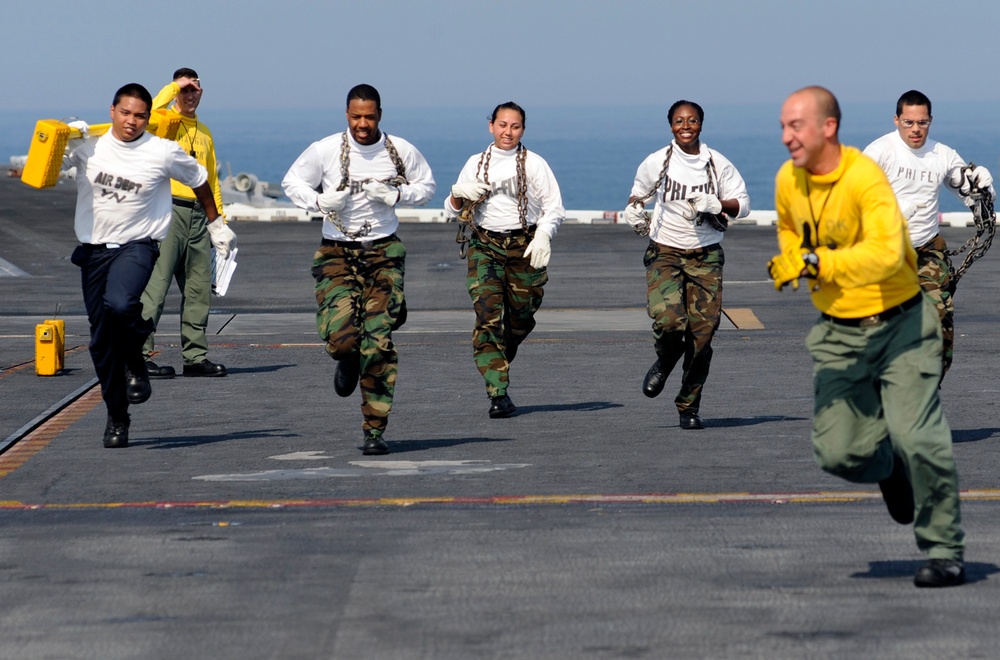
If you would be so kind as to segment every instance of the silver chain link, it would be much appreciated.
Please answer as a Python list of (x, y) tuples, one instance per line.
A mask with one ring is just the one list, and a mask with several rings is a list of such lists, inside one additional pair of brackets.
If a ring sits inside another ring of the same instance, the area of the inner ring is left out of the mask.
[[(384, 141), (386, 150), (397, 172), (397, 176), (380, 181), (397, 187), (409, 182), (406, 177), (405, 166), (388, 134), (384, 134)], [(349, 153), (350, 147), (347, 130), (342, 135), (340, 154), (340, 165), (341, 181), (336, 190), (343, 191), (350, 186), (349, 170), (350, 160)], [(336, 210), (325, 214), (325, 219), (331, 222), (337, 230), (349, 238), (355, 239), (367, 236), (371, 230), (371, 222), (366, 219), (364, 225), (355, 232), (348, 231)]]
[[(527, 217), (528, 208), (527, 191), (527, 179), (525, 169), (525, 163), (528, 150), (519, 142), (515, 158), (517, 187), (516, 197), (518, 206), (519, 221), (524, 231), (528, 232)], [(467, 251), (467, 244), (470, 238), (469, 233), (474, 227), (474, 214), (477, 207), (488, 199), (492, 192), (488, 191), (477, 200), (463, 200), (463, 207), (458, 217), (459, 226), (455, 241), (459, 244), (459, 254), (461, 258), (465, 258)], [(489, 166), (494, 145), (490, 144), (479, 157), (475, 178), (478, 181), (481, 172), (484, 183), (489, 184)]]
[(963, 180), (969, 180), (970, 186), (970, 192), (968, 196), (972, 202), (971, 209), (977, 233), (969, 239), (957, 250), (946, 250), (945, 254), (949, 256), (957, 256), (971, 249), (959, 267), (951, 266), (951, 287), (956, 287), (958, 282), (972, 264), (984, 255), (990, 249), (996, 230), (996, 218), (994, 208), (994, 200), (988, 189), (983, 189), (968, 179), (976, 165), (970, 161), (963, 170)]
[[(658, 190), (665, 181), (672, 154), (672, 144), (667, 147), (663, 165), (654, 186), (647, 194), (641, 197), (633, 198), (630, 204), (642, 207), (655, 196)], [(710, 156), (706, 167), (708, 182), (705, 190), (706, 194), (716, 194), (718, 174), (714, 163), (714, 159)], [(646, 223), (633, 228), (636, 233), (641, 236), (648, 235), (650, 231), (651, 213), (645, 210)], [(724, 226), (720, 226), (720, 221), (713, 218), (708, 220), (716, 230), (722, 231), (726, 230)], [(696, 224), (701, 224), (706, 220), (699, 216)]]
[[(642, 197), (634, 198), (630, 204), (644, 209), (645, 204), (656, 195), (658, 190), (665, 180), (672, 154), (672, 144), (667, 147), (663, 165), (659, 174), (657, 180), (650, 191)], [(651, 212), (643, 210), (645, 217), (645, 223), (632, 228), (637, 235), (644, 236), (650, 234)]]

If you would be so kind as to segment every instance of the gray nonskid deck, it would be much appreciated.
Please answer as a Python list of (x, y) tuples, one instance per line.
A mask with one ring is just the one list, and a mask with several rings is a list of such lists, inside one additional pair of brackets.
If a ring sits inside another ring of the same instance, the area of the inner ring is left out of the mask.
[[(407, 246), (408, 324), (395, 335), (401, 363), (387, 436), (391, 455), (361, 456), (359, 394), (343, 400), (332, 392), (333, 367), (315, 333), (309, 259), (319, 240), (318, 224), (233, 223), (240, 240), (240, 264), (231, 295), (213, 301), (209, 358), (229, 367), (229, 378), (153, 381), (153, 398), (132, 410), (132, 445), (126, 450), (103, 450), (104, 406), (92, 397), (69, 406), (80, 418), (25, 439), (20, 461), (0, 471), (0, 564), (5, 590), (0, 627), (1, 657), (287, 658), (654, 657), (688, 658), (993, 657), (999, 639), (996, 547), (1000, 547), (995, 445), (998, 428), (995, 373), (997, 264), (993, 253), (975, 265), (959, 286), (955, 364), (942, 389), (963, 487), (969, 586), (938, 592), (919, 591), (910, 582), (921, 559), (910, 528), (892, 524), (874, 486), (849, 484), (823, 474), (814, 464), (809, 439), (812, 405), (811, 364), (802, 341), (816, 315), (804, 291), (775, 293), (763, 268), (774, 248), (773, 229), (735, 226), (726, 238), (725, 308), (751, 311), (762, 327), (744, 327), (728, 318), (715, 339), (713, 365), (702, 409), (706, 430), (680, 431), (673, 402), (678, 373), (657, 400), (642, 396), (639, 384), (654, 356), (645, 303), (641, 240), (624, 227), (565, 227), (557, 236), (539, 325), (512, 365), (510, 393), (520, 414), (504, 421), (487, 418), (488, 399), (471, 357), (471, 307), (450, 227), (404, 226), (399, 232)], [(76, 269), (66, 259), (73, 246), (70, 194), (24, 192), (1, 181), (0, 256), (29, 275), (0, 279), (0, 435), (6, 437), (93, 379)], [(34, 323), (53, 317), (57, 304), (67, 322), (67, 370), (54, 378), (33, 375)], [(160, 324), (158, 361), (181, 369), (176, 291)], [(949, 229), (948, 240), (957, 245), (968, 233)]]

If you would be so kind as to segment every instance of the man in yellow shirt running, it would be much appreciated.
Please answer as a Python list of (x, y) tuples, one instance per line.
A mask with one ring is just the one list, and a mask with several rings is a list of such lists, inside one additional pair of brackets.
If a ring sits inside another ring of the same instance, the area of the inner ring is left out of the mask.
[(822, 87), (807, 87), (790, 95), (781, 109), (782, 140), (792, 158), (780, 168), (776, 180), (779, 253), (769, 263), (769, 271), (779, 292), (787, 283), (797, 290), (800, 278), (805, 278), (821, 316), (805, 340), (814, 360), (815, 399), (812, 438), (816, 461), (823, 470), (852, 482), (878, 482), (891, 517), (900, 524), (913, 523), (917, 544), (931, 559), (915, 573), (917, 587), (946, 587), (964, 584), (964, 534), (960, 526), (959, 493), (949, 430), (937, 393), (942, 369), (942, 329), (934, 306), (921, 290), (917, 275), (915, 253), (889, 181), (876, 163), (855, 148), (839, 144), (840, 107), (832, 93)]

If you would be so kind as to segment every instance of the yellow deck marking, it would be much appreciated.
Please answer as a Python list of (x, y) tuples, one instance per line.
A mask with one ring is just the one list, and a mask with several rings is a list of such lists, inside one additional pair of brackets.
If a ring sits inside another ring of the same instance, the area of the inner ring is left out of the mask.
[(100, 388), (96, 385), (83, 395), (19, 440), (0, 456), (0, 479), (17, 469), (44, 448), (59, 435), (87, 414), (96, 406), (102, 402)]
[[(319, 499), (119, 502), (91, 503), (25, 503), (17, 501), (0, 501), (0, 510), (86, 510), (127, 508), (142, 509), (253, 509), (316, 508), (408, 507), (413, 506), (519, 506), (585, 504), (601, 505), (632, 504), (657, 505), (743, 503), (761, 503), (778, 505), (796, 503), (844, 503), (881, 499), (879, 492), (818, 492), (814, 493), (697, 493), (617, 495), (607, 494), (573, 494), (473, 497), (351, 498)], [(960, 491), (963, 501), (1000, 501), (1000, 489)]]
[(764, 329), (764, 326), (750, 308), (734, 308), (732, 309), (723, 309), (724, 313), (738, 330), (753, 330)]

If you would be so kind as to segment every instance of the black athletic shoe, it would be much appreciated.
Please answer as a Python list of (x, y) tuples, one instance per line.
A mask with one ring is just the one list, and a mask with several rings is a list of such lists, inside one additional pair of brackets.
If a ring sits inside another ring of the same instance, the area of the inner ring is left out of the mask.
[(681, 414), (679, 420), (679, 425), (681, 429), (688, 430), (700, 430), (704, 428), (701, 418), (696, 414), (687, 413), (689, 414)]
[(149, 399), (151, 395), (151, 387), (148, 376), (135, 374), (130, 371), (126, 370), (126, 395), (127, 399), (130, 404), (139, 404), (143, 403)]
[(185, 364), (183, 368), (183, 375), (186, 377), (226, 377), (228, 373), (224, 365), (214, 363), (206, 359), (202, 361), (194, 364)]
[(174, 367), (167, 365), (161, 366), (151, 361), (146, 361), (146, 367), (150, 379), (171, 379), (175, 377), (176, 373)]
[(914, 578), (914, 583), (917, 587), (928, 588), (936, 588), (958, 586), (965, 583), (965, 575), (964, 564), (961, 560), (941, 559), (931, 559), (918, 570)]
[(381, 436), (370, 432), (366, 432), (362, 449), (362, 453), (365, 455), (383, 455), (389, 453), (389, 447), (381, 437)]
[(516, 407), (508, 395), (504, 395), (491, 398), (491, 405), (489, 411), (489, 418), (504, 418), (512, 416), (516, 411)]
[(334, 379), (334, 385), (336, 393), (342, 397), (348, 397), (353, 393), (359, 382), (360, 362), (360, 355), (356, 352), (347, 357), (337, 360), (337, 366)]
[(668, 374), (664, 372), (660, 361), (658, 358), (649, 369), (644, 379), (642, 387), (643, 394), (650, 398), (655, 398), (661, 393), (667, 380)]
[(124, 448), (128, 446), (128, 433), (130, 422), (129, 418), (122, 421), (116, 421), (108, 416), (103, 442), (105, 448)]
[(894, 521), (900, 524), (910, 524), (914, 522), (915, 512), (915, 507), (912, 487), (902, 460), (898, 455), (894, 455), (893, 470), (889, 477), (879, 482), (879, 486), (890, 515)]

